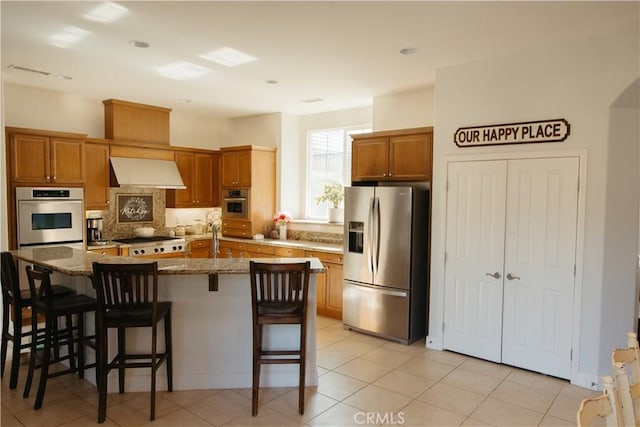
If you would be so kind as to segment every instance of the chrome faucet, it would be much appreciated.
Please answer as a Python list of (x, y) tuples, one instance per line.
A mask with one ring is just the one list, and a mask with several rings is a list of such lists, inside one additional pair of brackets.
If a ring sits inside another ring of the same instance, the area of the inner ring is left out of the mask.
[(212, 255), (215, 260), (219, 251), (218, 229), (216, 224), (212, 224), (212, 237), (213, 241), (212, 248)]

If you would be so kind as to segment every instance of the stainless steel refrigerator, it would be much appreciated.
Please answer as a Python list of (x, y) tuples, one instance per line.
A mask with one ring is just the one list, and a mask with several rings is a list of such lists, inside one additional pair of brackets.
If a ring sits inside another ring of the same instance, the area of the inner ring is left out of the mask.
[(345, 187), (345, 228), (343, 306), (343, 322), (345, 327), (408, 344), (426, 336), (428, 285), (428, 225), (429, 221), (428, 190), (415, 187), (376, 187)]

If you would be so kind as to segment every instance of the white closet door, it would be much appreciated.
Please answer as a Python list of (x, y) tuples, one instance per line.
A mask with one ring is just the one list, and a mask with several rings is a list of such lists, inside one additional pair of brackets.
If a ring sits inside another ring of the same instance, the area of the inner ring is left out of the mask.
[(479, 161), (475, 162), (449, 162), (448, 173), (446, 248), (444, 348), (500, 363), (501, 357), (502, 304), (506, 178), (506, 161)]
[(575, 158), (535, 159), (512, 160), (508, 163), (504, 285), (504, 296), (502, 362), (508, 364), (568, 379), (571, 372), (570, 353), (571, 349), (577, 214), (579, 159)]

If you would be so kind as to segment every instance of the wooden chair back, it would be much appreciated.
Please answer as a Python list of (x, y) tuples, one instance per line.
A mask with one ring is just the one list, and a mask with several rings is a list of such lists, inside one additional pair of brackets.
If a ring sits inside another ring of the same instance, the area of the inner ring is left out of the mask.
[(621, 410), (615, 387), (614, 380), (611, 376), (602, 377), (603, 383), (603, 394), (596, 398), (584, 399), (581, 404), (577, 413), (577, 427), (589, 427), (597, 419), (604, 418), (606, 427), (612, 427), (623, 426)]
[(250, 269), (252, 304), (254, 319), (263, 317), (270, 318), (269, 322), (284, 323), (303, 323), (306, 319), (306, 308), (308, 297), (310, 263), (308, 261), (303, 263), (279, 263), (275, 264), (250, 261)]
[(12, 304), (15, 303), (18, 307), (22, 307), (21, 294), (19, 284), (19, 279), (14, 258), (10, 252), (2, 252), (0, 255), (1, 269), (0, 274), (0, 278), (2, 289), (2, 297), (6, 308), (10, 302)]
[(45, 272), (33, 269), (31, 266), (27, 266), (26, 271), (32, 302), (35, 305), (41, 306), (46, 309), (50, 309), (51, 307), (53, 295), (49, 272)]
[(613, 370), (616, 382), (616, 388), (622, 410), (622, 414), (624, 425), (640, 425), (640, 365), (637, 336), (635, 333), (627, 333), (627, 348), (613, 350), (611, 358)]
[(138, 306), (152, 306), (153, 319), (157, 318), (158, 282), (158, 269), (157, 262), (138, 264), (111, 264), (94, 262), (92, 282), (95, 290), (98, 303), (98, 312), (104, 312), (116, 308), (120, 308), (124, 306), (134, 308)]

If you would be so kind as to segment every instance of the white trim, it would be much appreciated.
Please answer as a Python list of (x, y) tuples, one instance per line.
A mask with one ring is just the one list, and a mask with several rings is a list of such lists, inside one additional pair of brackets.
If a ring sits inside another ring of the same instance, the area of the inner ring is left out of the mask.
[[(593, 388), (592, 382), (598, 384), (598, 377), (593, 380), (592, 376), (579, 372), (579, 351), (580, 345), (582, 288), (584, 260), (584, 243), (586, 204), (587, 168), (588, 150), (584, 149), (537, 152), (489, 153), (446, 155), (441, 157), (444, 167), (442, 178), (445, 180), (444, 185), (435, 186), (436, 193), (432, 195), (434, 203), (443, 203), (445, 207), (438, 224), (432, 222), (432, 236), (437, 235), (443, 246), (446, 241), (446, 224), (447, 180), (449, 162), (492, 160), (528, 159), (546, 158), (579, 157), (579, 187), (577, 213), (576, 248), (576, 271), (573, 304), (573, 317), (572, 340), (573, 356), (570, 381), (574, 384), (589, 388)], [(442, 325), (444, 321), (445, 302), (444, 297), (444, 279), (446, 268), (444, 260), (444, 250), (431, 253), (431, 265), (441, 265), (440, 269), (432, 269), (437, 276), (431, 278), (433, 283), (441, 284), (438, 291), (430, 301), (432, 307), (437, 305), (440, 309), (439, 317), (434, 319), (429, 318), (429, 330), (433, 331), (427, 338), (426, 347), (440, 350), (444, 349)]]

